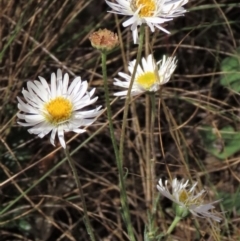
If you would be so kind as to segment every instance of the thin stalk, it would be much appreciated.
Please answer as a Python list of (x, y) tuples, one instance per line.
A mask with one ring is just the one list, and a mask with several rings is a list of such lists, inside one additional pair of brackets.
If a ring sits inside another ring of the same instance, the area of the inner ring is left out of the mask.
[(154, 195), (156, 187), (155, 186), (155, 175), (156, 177), (155, 170), (155, 166), (156, 158), (155, 153), (154, 136), (154, 132), (156, 111), (155, 94), (153, 91), (151, 94), (150, 92), (151, 106), (151, 116), (150, 133), (150, 145), (152, 153), (152, 158), (150, 162), (151, 168), (151, 177), (152, 183), (151, 181), (152, 193), (152, 204), (154, 207)]
[(147, 204), (147, 197), (146, 180), (145, 159), (146, 153), (145, 149), (143, 147), (145, 146), (144, 143), (141, 130), (137, 113), (136, 109), (136, 105), (135, 102), (132, 102), (131, 107), (131, 112), (133, 116), (137, 116), (136, 117), (135, 121), (132, 122), (133, 129), (135, 133), (138, 133), (136, 137), (136, 148), (138, 148), (138, 150), (141, 150), (141, 153), (139, 157), (139, 164), (141, 179), (143, 190), (144, 196)]
[(133, 229), (131, 221), (130, 213), (128, 203), (126, 189), (124, 179), (124, 174), (122, 164), (122, 162), (120, 158), (119, 151), (117, 146), (116, 139), (114, 133), (111, 108), (109, 97), (109, 92), (107, 80), (107, 76), (106, 57), (106, 52), (103, 51), (101, 55), (102, 59), (102, 69), (104, 84), (104, 88), (105, 98), (107, 109), (107, 113), (109, 124), (110, 134), (114, 150), (117, 165), (119, 176), (120, 195), (121, 205), (122, 205), (125, 224), (127, 228), (128, 234), (131, 241), (135, 241), (135, 238)]
[(150, 125), (151, 121), (150, 107), (151, 109), (150, 97), (148, 93), (145, 97), (146, 101), (145, 112), (146, 132), (146, 140), (145, 144), (146, 148), (146, 154), (145, 158), (146, 166), (146, 181), (147, 195), (146, 200), (147, 198), (147, 206), (150, 207), (152, 202), (152, 186), (151, 167), (151, 154), (150, 135), (151, 129)]
[(80, 178), (78, 176), (76, 167), (73, 160), (70, 155), (67, 149), (65, 149), (65, 154), (68, 160), (73, 173), (76, 184), (77, 185), (83, 208), (84, 216), (84, 223), (86, 227), (88, 234), (90, 237), (91, 241), (95, 241), (95, 237), (94, 236), (92, 227), (88, 216), (86, 204), (82, 187), (80, 180)]
[(172, 223), (168, 229), (166, 235), (167, 236), (169, 236), (178, 223), (181, 219), (181, 217), (177, 216), (176, 215)]
[(107, 74), (106, 59), (106, 55), (107, 55), (105, 51), (102, 51), (101, 55), (102, 63), (102, 69), (104, 85), (104, 89), (105, 99), (107, 110), (107, 114), (109, 125), (110, 134), (112, 142), (115, 155), (118, 164), (118, 162), (120, 162), (119, 156), (119, 152), (114, 133), (113, 123), (112, 118), (112, 114), (110, 102), (109, 96), (109, 92), (107, 80)]
[(126, 98), (125, 103), (123, 117), (122, 129), (121, 134), (119, 151), (120, 161), (123, 162), (123, 151), (125, 135), (125, 131), (127, 123), (127, 116), (129, 108), (129, 105), (131, 97), (131, 91), (135, 77), (137, 69), (137, 67), (140, 61), (143, 46), (144, 34), (144, 25), (142, 24), (140, 28), (140, 32), (138, 49), (137, 54), (136, 62), (134, 67), (130, 83)]
[(155, 92), (151, 92), (146, 95), (146, 175), (147, 195), (147, 200), (148, 205), (152, 205), (152, 208), (154, 205), (155, 182), (154, 184), (155, 177), (155, 164), (156, 156), (155, 158), (154, 137), (154, 132), (155, 114), (156, 110), (155, 105), (156, 107), (155, 100)]

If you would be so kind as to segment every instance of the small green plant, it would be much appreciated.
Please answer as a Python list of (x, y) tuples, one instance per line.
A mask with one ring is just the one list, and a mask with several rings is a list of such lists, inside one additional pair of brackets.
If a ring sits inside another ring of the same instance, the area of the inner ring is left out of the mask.
[(229, 57), (226, 58), (222, 61), (221, 66), (221, 70), (223, 73), (223, 75), (220, 81), (220, 83), (221, 85), (230, 89), (236, 92), (240, 93), (240, 46), (236, 51), (236, 55)]
[(202, 138), (204, 145), (205, 149), (210, 153), (216, 157), (222, 160), (228, 158), (237, 152), (240, 151), (240, 132), (238, 132), (234, 131), (233, 127), (229, 126), (226, 126), (220, 130), (217, 130), (210, 126), (203, 126), (205, 127), (201, 130), (199, 132)]

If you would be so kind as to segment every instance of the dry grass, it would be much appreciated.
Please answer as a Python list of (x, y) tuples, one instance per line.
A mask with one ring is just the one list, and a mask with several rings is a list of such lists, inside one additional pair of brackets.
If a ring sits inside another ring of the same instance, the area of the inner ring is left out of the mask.
[[(112, 81), (119, 71), (127, 68), (126, 63), (136, 55), (136, 46), (132, 44), (132, 39), (130, 31), (121, 27), (122, 19), (107, 12), (107, 6), (103, 0), (76, 1), (72, 0), (53, 1), (34, 0), (24, 1), (2, 0), (0, 8), (0, 142), (0, 179), (1, 185), (0, 232), (1, 240), (34, 240), (38, 241), (63, 240), (89, 240), (83, 223), (81, 206), (73, 178), (60, 147), (54, 149), (47, 138), (38, 139), (16, 124), (17, 105), (16, 96), (20, 96), (21, 89), (26, 86), (26, 80), (35, 80), (39, 74), (46, 78), (59, 67), (72, 76), (78, 75), (89, 81), (91, 87), (97, 87), (98, 104), (105, 105), (102, 84), (100, 56), (90, 45), (88, 37), (91, 32), (99, 28), (107, 28), (120, 33), (124, 46), (108, 56), (109, 89), (113, 93)], [(234, 55), (240, 39), (239, 6), (232, 4), (227, 0), (191, 1), (187, 6), (189, 12), (169, 24), (168, 28), (172, 33), (169, 37), (158, 31), (150, 36), (150, 40), (154, 42), (153, 55), (157, 58), (166, 53), (171, 55), (177, 47), (178, 66), (173, 79), (162, 89), (161, 98), (157, 98), (157, 117), (154, 133), (155, 138), (156, 178), (151, 181), (155, 184), (159, 178), (179, 177), (199, 181), (199, 187), (209, 189), (206, 201), (218, 199), (221, 192), (226, 194), (225, 200), (231, 202), (234, 197), (239, 197), (239, 152), (224, 160), (219, 160), (206, 152), (199, 132), (206, 124), (218, 130), (228, 125), (239, 131), (239, 95), (220, 86), (219, 81), (221, 76), (220, 63), (225, 57)], [(79, 135), (67, 134), (66, 139), (73, 139), (69, 145), (78, 168), (80, 177), (83, 183), (91, 220), (97, 240), (128, 240), (121, 213), (117, 172), (105, 114), (89, 129), (86, 134)], [(129, 200), (137, 241), (143, 240), (144, 227), (147, 223), (147, 213), (145, 178), (145, 142), (146, 138), (145, 117), (145, 97), (136, 98), (129, 115), (124, 154), (124, 167), (128, 174), (126, 180)], [(226, 211), (224, 220), (215, 231), (202, 219), (195, 220), (190, 217), (177, 226), (171, 240), (239, 240), (239, 206), (228, 206), (220, 204), (216, 210)], [(173, 218), (171, 203), (164, 198), (159, 202), (157, 225), (160, 230), (166, 230)], [(124, 100), (118, 100), (113, 103), (115, 134), (119, 139)]]

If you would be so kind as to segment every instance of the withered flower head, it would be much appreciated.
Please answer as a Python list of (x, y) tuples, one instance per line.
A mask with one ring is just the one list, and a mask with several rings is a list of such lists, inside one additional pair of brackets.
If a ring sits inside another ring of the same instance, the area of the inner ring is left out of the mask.
[(119, 45), (118, 37), (117, 34), (114, 33), (106, 29), (99, 29), (98, 31), (94, 32), (90, 35), (89, 39), (93, 47), (102, 51), (110, 51), (118, 45)]

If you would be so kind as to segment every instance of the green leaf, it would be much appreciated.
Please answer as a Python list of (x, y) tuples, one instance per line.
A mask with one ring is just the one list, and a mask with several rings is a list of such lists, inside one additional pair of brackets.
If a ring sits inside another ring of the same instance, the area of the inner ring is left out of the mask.
[(240, 132), (235, 132), (233, 128), (231, 126), (227, 126), (216, 132), (216, 130), (210, 126), (204, 126), (202, 130), (199, 131), (203, 141), (205, 149), (210, 153), (216, 157), (223, 160), (231, 156), (237, 152), (240, 151), (240, 144), (239, 146), (240, 140)]
[(31, 224), (27, 221), (24, 219), (20, 219), (19, 226), (20, 229), (24, 231), (30, 231), (32, 228)]
[(223, 206), (225, 211), (226, 209), (228, 212), (234, 209), (237, 213), (239, 216), (240, 214), (240, 201), (239, 203), (240, 198), (240, 194), (239, 192), (233, 193), (228, 193), (223, 192), (219, 193), (220, 198), (222, 199), (221, 203)]
[(220, 84), (225, 87), (227, 87), (237, 92), (240, 92), (240, 48), (238, 48), (235, 56), (225, 58), (222, 62), (221, 65), (221, 71), (224, 72), (224, 73), (221, 79), (220, 80)]

